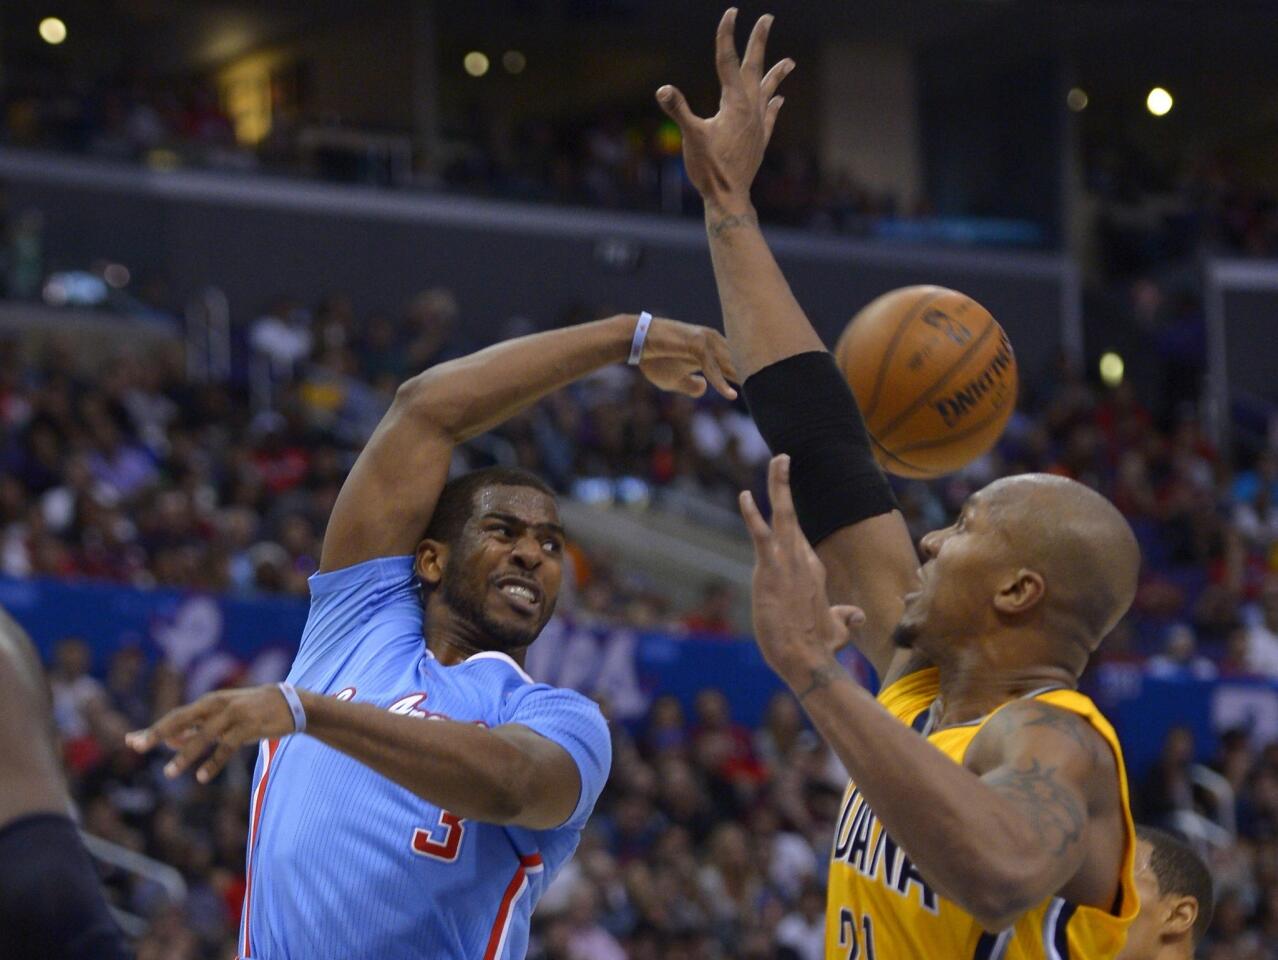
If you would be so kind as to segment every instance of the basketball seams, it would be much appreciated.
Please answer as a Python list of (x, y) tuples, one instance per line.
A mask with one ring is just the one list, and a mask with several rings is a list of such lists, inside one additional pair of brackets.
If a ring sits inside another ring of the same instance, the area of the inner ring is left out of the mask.
[(877, 407), (890, 363), (899, 344), (909, 324), (920, 315), (921, 311), (934, 301), (952, 292), (944, 289), (939, 289), (934, 292), (926, 295), (916, 302), (899, 322), (890, 339), (879, 366), (869, 402), (862, 412), (863, 417), (868, 424)]
[(918, 396), (910, 405), (876, 433), (879, 440), (884, 440), (905, 422), (921, 407), (925, 404), (951, 380), (998, 326), (991, 315), (986, 326), (982, 331), (964, 351), (962, 355), (924, 392)]
[(870, 434), (870, 440), (878, 452), (888, 459), (893, 461), (902, 467), (909, 470), (914, 471), (913, 479), (931, 479), (939, 476), (945, 471), (939, 471), (923, 467), (905, 460), (886, 447)]

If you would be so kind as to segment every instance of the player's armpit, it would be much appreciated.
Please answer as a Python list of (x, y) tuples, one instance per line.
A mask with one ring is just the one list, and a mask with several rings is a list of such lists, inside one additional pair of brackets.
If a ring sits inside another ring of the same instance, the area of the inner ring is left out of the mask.
[(871, 662), (884, 686), (905, 673), (899, 669), (892, 671), (894, 658), (898, 652), (893, 640), (893, 632), (902, 615), (905, 595), (918, 586), (918, 557), (900, 512), (891, 511), (843, 528), (824, 538), (815, 549), (826, 569), (829, 600), (834, 605), (850, 604), (859, 607), (866, 615), (866, 622), (852, 638), (856, 648)]
[(1080, 715), (1031, 699), (1008, 704), (985, 726), (973, 741), (965, 762), (1005, 803), (1009, 817), (1005, 825), (1020, 859), (1019, 881), (1005, 908), (1009, 919), (1047, 898), (1058, 894), (1078, 873), (1088, 852), (1088, 837), (1097, 804), (1092, 800), (1117, 778), (1112, 754), (1096, 730)]
[(508, 822), (531, 829), (551, 829), (561, 826), (571, 817), (577, 806), (581, 791), (581, 775), (576, 763), (564, 748), (529, 728), (519, 724), (506, 724), (492, 728), (492, 733), (519, 749), (526, 759), (521, 802), (518, 811)]

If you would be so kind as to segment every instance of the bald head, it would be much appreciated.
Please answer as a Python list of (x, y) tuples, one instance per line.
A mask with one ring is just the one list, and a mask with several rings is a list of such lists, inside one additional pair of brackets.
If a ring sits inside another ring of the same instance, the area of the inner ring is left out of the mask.
[(1049, 474), (1025, 474), (998, 480), (980, 492), (1013, 550), (1014, 561), (1038, 572), (1046, 583), (1047, 614), (1076, 635), (1092, 650), (1127, 611), (1135, 596), (1140, 566), (1140, 550), (1131, 528), (1117, 508), (1103, 496), (1077, 481)]

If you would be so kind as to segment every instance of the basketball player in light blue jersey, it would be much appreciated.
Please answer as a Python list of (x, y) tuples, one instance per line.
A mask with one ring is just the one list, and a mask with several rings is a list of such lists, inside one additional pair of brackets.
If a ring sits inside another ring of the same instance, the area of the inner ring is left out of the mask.
[(564, 535), (551, 489), (531, 474), (507, 469), (480, 471), (446, 482), (453, 446), (496, 425), (559, 387), (628, 356), (656, 386), (697, 396), (710, 384), (730, 398), (734, 374), (724, 339), (716, 331), (643, 315), (627, 315), (514, 340), (429, 370), (407, 381), (353, 467), (339, 495), (327, 528), (319, 572), (310, 581), (312, 609), (286, 683), (206, 695), (127, 739), (140, 752), (164, 742), (178, 751), (165, 770), (172, 777), (195, 765), (201, 783), (215, 775), (239, 746), (260, 740), (253, 785), (239, 956), (245, 960), (408, 960), (506, 960), (526, 955), (531, 910), (555, 873), (569, 858), (608, 774), (611, 741), (597, 706), (578, 693), (534, 682), (523, 670), (524, 655), (553, 612), (562, 576)]

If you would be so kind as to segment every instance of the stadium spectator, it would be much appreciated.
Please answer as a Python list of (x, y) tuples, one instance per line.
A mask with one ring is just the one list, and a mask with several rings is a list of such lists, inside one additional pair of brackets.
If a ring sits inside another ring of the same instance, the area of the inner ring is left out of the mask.
[(1252, 612), (1252, 621), (1246, 630), (1247, 662), (1248, 669), (1256, 674), (1278, 678), (1278, 576), (1269, 576), (1264, 582), (1261, 588), (1257, 609)]
[(733, 632), (731, 614), (737, 602), (730, 584), (718, 580), (709, 582), (703, 587), (700, 603), (685, 615), (682, 620), (683, 626), (692, 632), (700, 634), (727, 635)]

